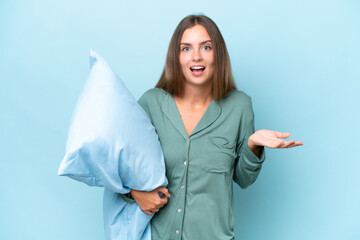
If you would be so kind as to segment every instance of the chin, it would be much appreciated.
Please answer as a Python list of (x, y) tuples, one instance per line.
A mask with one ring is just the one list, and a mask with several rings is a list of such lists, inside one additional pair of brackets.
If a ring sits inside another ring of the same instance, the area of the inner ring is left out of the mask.
[(210, 84), (210, 81), (208, 80), (204, 80), (196, 79), (198, 80), (187, 81), (188, 84), (194, 86), (204, 87)]

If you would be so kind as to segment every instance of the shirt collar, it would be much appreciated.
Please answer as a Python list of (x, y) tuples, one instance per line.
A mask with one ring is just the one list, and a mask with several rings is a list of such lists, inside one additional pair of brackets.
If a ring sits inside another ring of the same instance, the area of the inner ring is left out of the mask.
[(176, 104), (174, 99), (172, 95), (166, 92), (166, 96), (162, 104), (162, 111), (174, 126), (181, 134), (185, 139), (191, 138), (194, 135), (202, 131), (208, 127), (213, 123), (214, 123), (221, 113), (221, 108), (217, 101), (213, 100), (211, 102), (200, 120), (192, 132), (188, 137), (182, 120)]

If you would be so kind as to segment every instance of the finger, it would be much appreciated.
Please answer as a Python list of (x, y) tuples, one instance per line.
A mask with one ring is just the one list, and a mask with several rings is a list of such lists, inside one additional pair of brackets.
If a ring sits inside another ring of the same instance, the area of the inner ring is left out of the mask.
[(152, 212), (152, 214), (159, 211), (159, 208), (152, 208), (152, 209), (148, 211)]
[(275, 131), (275, 136), (278, 138), (287, 138), (291, 135), (290, 134), (289, 132), (281, 132)]
[(168, 200), (167, 198), (166, 198), (161, 198), (160, 201), (159, 205), (165, 206), (163, 205), (167, 204)]
[(170, 194), (167, 188), (163, 187), (159, 187), (158, 190), (158, 192), (160, 192), (164, 194), (164, 196), (169, 197), (170, 197)]
[(293, 143), (288, 145), (286, 148), (291, 148), (295, 146), (295, 142), (293, 142)]
[(288, 145), (287, 148), (290, 148), (303, 145), (303, 143), (299, 141), (297, 141), (295, 142), (294, 140), (290, 140), (294, 142), (293, 143)]
[(290, 143), (286, 141), (281, 139), (279, 139), (275, 142), (274, 142), (272, 147), (270, 148), (286, 148), (289, 144)]
[(291, 147), (293, 147), (305, 145), (301, 142), (298, 141), (294, 143)]
[(152, 215), (154, 213), (150, 211), (145, 211), (144, 210), (145, 214), (150, 215)]
[(164, 204), (160, 204), (156, 206), (159, 208), (159, 209), (165, 206)]
[(284, 141), (283, 144), (278, 148), (288, 148), (292, 146), (294, 143), (295, 145), (295, 141), (293, 140), (289, 140), (291, 141)]

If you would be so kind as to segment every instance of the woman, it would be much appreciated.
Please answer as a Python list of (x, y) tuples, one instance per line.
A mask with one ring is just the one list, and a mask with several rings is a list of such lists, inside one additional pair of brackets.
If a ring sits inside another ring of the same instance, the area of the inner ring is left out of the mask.
[(279, 138), (287, 138), (291, 134), (265, 130), (254, 132), (254, 121), (251, 100), (245, 93), (237, 90), (233, 81), (228, 53), (222, 35), (214, 22), (208, 17), (201, 15), (191, 15), (183, 19), (177, 27), (170, 42), (164, 71), (155, 89), (148, 90), (141, 98), (139, 102), (149, 116), (158, 134), (164, 152), (167, 175), (169, 182), (168, 188), (161, 187), (149, 192), (131, 190), (131, 195), (143, 211), (149, 215), (156, 213), (152, 220), (152, 239), (191, 239), (234, 239), (233, 196), (232, 185), (233, 179), (241, 188), (246, 188), (256, 180), (265, 157), (264, 146), (272, 148), (287, 148), (302, 145), (302, 143), (294, 140), (286, 141)]

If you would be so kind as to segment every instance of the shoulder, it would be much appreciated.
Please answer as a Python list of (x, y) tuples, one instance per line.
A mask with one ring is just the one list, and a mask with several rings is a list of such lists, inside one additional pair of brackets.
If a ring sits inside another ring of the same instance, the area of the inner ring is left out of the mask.
[(252, 104), (251, 97), (244, 92), (242, 91), (236, 90), (232, 90), (228, 95), (223, 98), (219, 100), (220, 105), (221, 103), (222, 108), (230, 108), (231, 110), (246, 111), (252, 111)]
[[(244, 92), (238, 90), (234, 90), (221, 100), (222, 101), (221, 108), (223, 113), (226, 118), (233, 121), (238, 123), (240, 128), (240, 135), (246, 132), (249, 126), (251, 127), (253, 123), (254, 119), (254, 113), (252, 105), (251, 97)], [(239, 139), (242, 139), (241, 135)]]
[(165, 96), (163, 95), (170, 94), (159, 88), (153, 88), (148, 90), (140, 97), (139, 101), (143, 101), (154, 100), (160, 98)]
[(148, 90), (139, 98), (138, 103), (142, 106), (144, 110), (149, 111), (150, 109), (159, 108), (164, 100), (169, 94), (162, 89), (158, 88), (153, 88)]
[(138, 100), (140, 104), (148, 102), (149, 103), (156, 101), (154, 102), (156, 102), (162, 99), (167, 95), (170, 94), (159, 88), (154, 88), (147, 90), (140, 98), (139, 100)]

